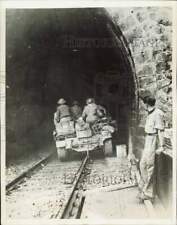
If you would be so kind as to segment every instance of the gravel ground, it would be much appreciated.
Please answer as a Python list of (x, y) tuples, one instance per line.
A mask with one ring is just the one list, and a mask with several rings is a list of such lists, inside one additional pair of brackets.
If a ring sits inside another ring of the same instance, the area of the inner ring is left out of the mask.
[(100, 188), (105, 187), (112, 185), (135, 185), (136, 183), (135, 174), (132, 173), (130, 166), (128, 162), (127, 158), (117, 158), (111, 157), (113, 158), (106, 158), (94, 160), (87, 166), (88, 174), (86, 177), (85, 182), (85, 186), (87, 190)]
[[(73, 184), (74, 177), (79, 168), (81, 164), (81, 160), (72, 161), (66, 162), (61, 162), (57, 159), (50, 162), (39, 171), (32, 176), (31, 178), (27, 178), (16, 190), (14, 190), (6, 196), (7, 204), (7, 217), (10, 219), (15, 219), (46, 218), (55, 218), (56, 213), (60, 211), (65, 204)], [(91, 190), (112, 185), (135, 184), (135, 180), (132, 176), (128, 163), (127, 159), (109, 158), (102, 158), (100, 159), (96, 159), (90, 162), (87, 166), (86, 177), (85, 184), (86, 190)]]
[(39, 171), (32, 176), (31, 178), (27, 178), (24, 183), (20, 184), (20, 186), (15, 190), (14, 190), (6, 196), (6, 201), (7, 219), (17, 219), (48, 218), (46, 219), (52, 218), (60, 211), (67, 200), (69, 194), (73, 184), (73, 180), (76, 173), (78, 169), (81, 164), (81, 161), (65, 162), (61, 162), (57, 159), (50, 162)]
[(44, 148), (40, 150), (38, 150), (34, 155), (34, 152), (30, 153), (24, 155), (19, 158), (15, 159), (9, 161), (6, 167), (6, 184), (8, 184), (10, 182), (25, 171), (32, 167), (34, 165), (42, 159), (49, 155), (52, 150), (51, 151), (51, 146), (49, 146)]

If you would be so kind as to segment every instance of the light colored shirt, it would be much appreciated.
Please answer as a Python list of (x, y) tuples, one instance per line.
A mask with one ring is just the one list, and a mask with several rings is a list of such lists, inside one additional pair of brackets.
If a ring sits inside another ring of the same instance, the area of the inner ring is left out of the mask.
[(152, 112), (149, 113), (146, 119), (145, 128), (145, 132), (149, 134), (153, 134), (157, 133), (157, 130), (164, 130), (165, 126), (164, 113), (159, 109), (155, 108)]
[(90, 103), (92, 104), (88, 104), (86, 107), (85, 105), (82, 115), (83, 118), (87, 120), (85, 121), (89, 123), (95, 122), (98, 118), (97, 112), (98, 106), (94, 103)]
[(56, 115), (54, 116), (58, 119), (57, 120), (61, 121), (60, 120), (65, 117), (69, 117), (70, 115), (70, 110), (68, 105), (61, 105), (57, 107)]

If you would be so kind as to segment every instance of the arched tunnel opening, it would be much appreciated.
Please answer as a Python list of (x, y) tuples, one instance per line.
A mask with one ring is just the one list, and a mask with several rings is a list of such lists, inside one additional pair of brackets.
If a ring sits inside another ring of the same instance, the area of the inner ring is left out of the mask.
[(26, 151), (34, 151), (53, 142), (52, 131), (54, 127), (53, 122), (53, 114), (56, 109), (56, 102), (61, 97), (65, 98), (70, 106), (73, 100), (78, 100), (83, 108), (88, 97), (94, 97), (97, 103), (101, 103), (117, 122), (118, 132), (115, 138), (117, 144), (128, 144), (129, 136), (129, 130), (135, 118), (134, 113), (137, 106), (135, 74), (130, 52), (123, 36), (118, 26), (113, 23), (105, 9), (101, 8), (83, 8), (79, 9), (8, 9), (6, 13), (6, 69), (7, 73), (6, 78), (6, 115), (7, 157), (18, 155)]

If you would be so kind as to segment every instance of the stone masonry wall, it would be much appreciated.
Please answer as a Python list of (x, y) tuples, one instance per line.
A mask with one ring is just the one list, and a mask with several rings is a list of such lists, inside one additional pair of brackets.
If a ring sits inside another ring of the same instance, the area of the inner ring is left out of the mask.
[[(133, 58), (135, 64), (136, 74), (138, 78), (139, 84), (140, 89), (150, 90), (157, 98), (157, 103), (160, 108), (166, 113), (167, 126), (171, 126), (172, 97), (171, 82), (172, 77), (171, 72), (172, 48), (171, 46), (172, 42), (172, 10), (169, 8), (155, 8), (147, 7), (142, 8), (136, 7), (138, 8), (109, 9), (108, 10), (112, 17), (115, 23), (118, 24), (128, 42)], [(143, 110), (141, 110), (141, 102), (140, 105), (140, 115)]]
[[(148, 90), (152, 92), (156, 96), (157, 102), (158, 107), (162, 109), (165, 114), (166, 128), (172, 128), (172, 88), (171, 84), (172, 80), (172, 62), (171, 64), (172, 58), (172, 8), (158, 7), (135, 7), (133, 8), (115, 8), (107, 9), (113, 20), (115, 24), (119, 26), (129, 45), (133, 59), (135, 64), (135, 68), (140, 90)], [(139, 123), (139, 127), (143, 129), (146, 115), (143, 102), (140, 100), (139, 109), (140, 119)], [(136, 142), (139, 146), (143, 146), (143, 139), (139, 138)], [(140, 128), (139, 132), (142, 134), (142, 130)]]
[[(165, 136), (167, 140), (172, 139), (172, 67), (172, 25), (172, 10), (169, 8), (156, 8), (148, 7), (146, 8), (133, 8), (113, 9), (108, 9), (109, 12), (115, 24), (119, 26), (128, 42), (132, 55), (135, 64), (135, 68), (140, 90), (141, 91), (142, 89), (151, 91), (156, 97), (158, 107), (164, 111), (165, 115), (166, 128), (165, 131)], [(164, 206), (170, 211), (171, 207), (172, 191), (172, 162), (171, 157), (161, 154), (158, 161), (156, 161), (156, 176), (158, 177), (156, 190), (161, 200), (165, 204)], [(140, 100), (139, 108), (140, 120), (137, 128), (132, 128), (133, 151), (138, 158), (141, 157), (144, 146), (144, 124), (146, 115), (143, 102)], [(168, 152), (171, 156), (171, 147)]]

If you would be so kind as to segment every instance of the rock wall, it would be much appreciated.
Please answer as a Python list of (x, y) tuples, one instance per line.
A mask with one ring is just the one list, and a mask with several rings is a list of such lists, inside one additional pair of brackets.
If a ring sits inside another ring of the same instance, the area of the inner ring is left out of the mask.
[[(172, 91), (171, 84), (172, 76), (171, 72), (172, 50), (172, 17), (171, 19), (172, 12), (171, 8), (141, 7), (142, 8), (137, 7), (135, 8), (124, 8), (120, 10), (120, 8), (114, 8), (108, 9), (108, 11), (112, 17), (113, 21), (119, 26), (128, 42), (132, 55), (135, 65), (136, 73), (139, 83), (139, 88), (142, 89), (149, 90), (156, 95), (157, 99), (157, 103), (160, 108), (165, 112), (166, 118), (167, 127), (170, 127), (172, 123), (171, 112), (172, 114)], [(145, 115), (143, 114), (142, 105), (140, 101), (140, 115)]]
[[(139, 93), (143, 90), (149, 90), (156, 96), (157, 102), (157, 106), (164, 111), (165, 115), (166, 128), (165, 133), (165, 139), (171, 142), (172, 136), (172, 67), (172, 17), (171, 19), (172, 9), (168, 8), (156, 8), (148, 7), (146, 8), (135, 8), (113, 9), (108, 9), (109, 12), (115, 24), (119, 26), (128, 42), (135, 65), (136, 74), (139, 85)], [(161, 154), (156, 161), (156, 177), (157, 184), (156, 189), (157, 193), (167, 210), (171, 210), (172, 176), (172, 160), (171, 156)], [(138, 158), (141, 157), (144, 146), (144, 126), (146, 115), (143, 102), (140, 99), (139, 110), (139, 120), (138, 127), (132, 129), (133, 151)], [(171, 147), (169, 150), (171, 153)]]
[[(171, 129), (172, 125), (172, 67), (172, 9), (165, 7), (136, 7), (132, 8), (115, 8), (107, 9), (113, 20), (120, 28), (128, 43), (135, 65), (136, 74), (139, 86), (139, 91), (144, 90), (150, 90), (156, 97), (158, 107), (164, 111), (165, 115), (166, 127)], [(139, 122), (137, 131), (134, 139), (135, 145), (134, 147), (139, 157), (141, 154), (141, 150), (137, 150), (143, 148), (144, 141), (143, 137), (139, 138), (142, 134), (146, 116), (143, 103), (140, 99), (139, 106)]]

